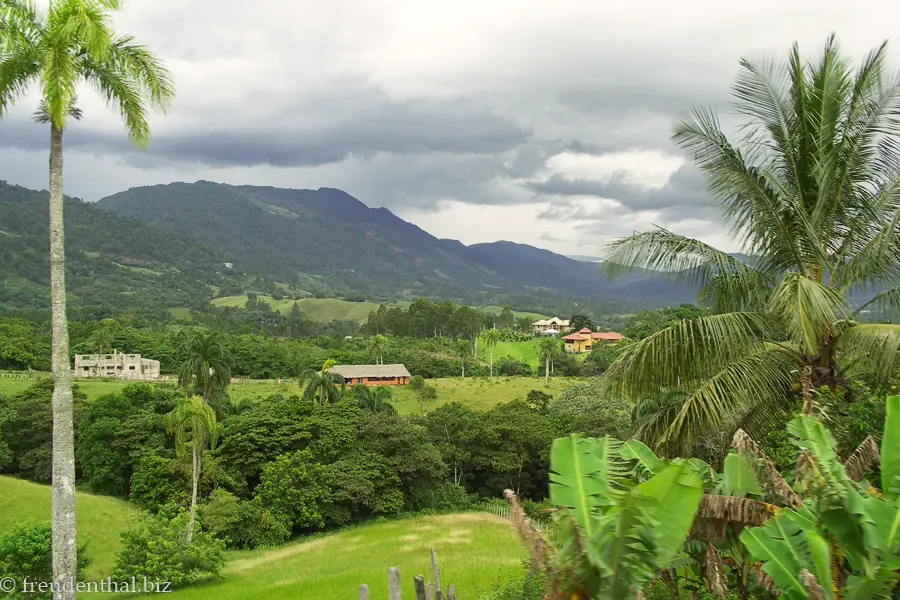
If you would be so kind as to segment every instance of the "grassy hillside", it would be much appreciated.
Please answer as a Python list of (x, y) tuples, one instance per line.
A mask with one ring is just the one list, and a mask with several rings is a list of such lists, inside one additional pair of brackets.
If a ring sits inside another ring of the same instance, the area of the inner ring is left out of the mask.
[(188, 600), (214, 598), (221, 600), (280, 600), (286, 598), (307, 598), (319, 600), (345, 600), (356, 597), (358, 585), (368, 583), (372, 600), (387, 600), (387, 568), (399, 567), (402, 579), (404, 598), (414, 598), (413, 574), (430, 574), (429, 549), (434, 546), (439, 558), (442, 586), (453, 583), (460, 598), (474, 599), (517, 574), (525, 552), (511, 527), (501, 519), (485, 513), (469, 513), (415, 518), (359, 527), (336, 534), (267, 551), (242, 552), (232, 555), (224, 579), (213, 584), (174, 592), (169, 596), (175, 600)]
[[(535, 377), (468, 377), (464, 378), (445, 378), (428, 380), (437, 390), (438, 396), (436, 400), (426, 402), (425, 409), (429, 410), (448, 403), (459, 402), (479, 410), (488, 409), (497, 404), (518, 399), (524, 399), (531, 390), (536, 389), (557, 396), (560, 392), (574, 383), (585, 380), (574, 378), (551, 378), (549, 388), (545, 388), (543, 378)], [(413, 391), (406, 386), (392, 387), (393, 395), (392, 405), (401, 413), (421, 413), (421, 406)]]
[[(93, 561), (87, 572), (89, 580), (107, 576), (114, 564), (121, 547), (119, 534), (127, 529), (137, 511), (121, 500), (79, 492), (76, 497), (77, 507), (77, 525), (80, 538), (89, 538), (88, 554)], [(0, 532), (7, 530), (14, 522), (30, 520), (49, 521), (51, 514), (50, 487), (7, 477), (0, 476)]]
[[(334, 320), (348, 320), (362, 323), (366, 321), (370, 312), (378, 309), (380, 304), (371, 302), (354, 302), (331, 298), (303, 298), (296, 301), (301, 311), (306, 317), (315, 322), (328, 323)], [(290, 314), (295, 300), (276, 300), (267, 295), (262, 295), (257, 298), (268, 303), (276, 310), (284, 314)], [(212, 299), (213, 306), (232, 306), (243, 307), (247, 301), (247, 295), (240, 295)], [(410, 304), (402, 301), (395, 304), (404, 307)]]
[[(519, 311), (511, 310), (512, 314), (517, 318), (525, 317), (534, 321), (550, 318), (548, 316), (538, 313), (523, 311)], [(502, 311), (504, 307), (493, 305), (480, 307), (485, 313), (499, 315)]]
[[(574, 383), (583, 380), (576, 378), (551, 378), (549, 388), (544, 388), (542, 377), (471, 377), (461, 378), (456, 377), (427, 380), (438, 390), (438, 398), (428, 403), (425, 409), (431, 409), (446, 403), (459, 402), (477, 409), (487, 409), (499, 403), (524, 398), (530, 390), (537, 389), (555, 395)], [(275, 380), (246, 380), (229, 385), (229, 394), (238, 399), (244, 398), (258, 400), (274, 394), (292, 395), (301, 393), (297, 380), (283, 379), (280, 383)], [(82, 379), (75, 382), (91, 401), (105, 394), (118, 392), (130, 382), (101, 379), (94, 380)], [(392, 387), (394, 398), (391, 402), (401, 414), (421, 412), (421, 405), (412, 390), (403, 386)], [(22, 391), (33, 384), (34, 380), (5, 378), (0, 375), (0, 395), (12, 395)]]
[[(494, 349), (494, 358), (495, 364), (501, 359), (510, 355), (513, 359), (526, 362), (534, 367), (539, 366), (539, 356), (536, 341), (528, 341), (526, 342), (501, 342), (496, 345)], [(480, 345), (479, 348), (479, 358), (485, 361), (489, 361), (489, 352)]]

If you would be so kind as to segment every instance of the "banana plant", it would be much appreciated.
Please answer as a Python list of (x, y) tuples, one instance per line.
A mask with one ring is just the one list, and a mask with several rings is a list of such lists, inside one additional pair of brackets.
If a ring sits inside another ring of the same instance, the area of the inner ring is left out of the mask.
[(803, 505), (783, 510), (763, 526), (745, 529), (739, 538), (755, 559), (763, 562), (762, 567), (784, 599), (791, 600), (864, 600), (891, 597), (891, 591), (900, 579), (900, 395), (889, 397), (880, 454), (882, 479), (880, 492), (866, 482), (855, 482), (848, 472), (858, 470), (853, 460), (843, 464), (838, 460), (834, 438), (821, 422), (810, 416), (800, 416), (790, 422), (788, 429), (801, 454), (798, 463), (798, 486), (809, 499)]
[(558, 550), (554, 575), (554, 594), (560, 598), (624, 599), (637, 597), (659, 569), (667, 567), (679, 552), (689, 532), (703, 494), (703, 481), (686, 461), (665, 464), (654, 456), (646, 455), (637, 461), (645, 478), (638, 482), (633, 475), (635, 468), (625, 457), (634, 452), (613, 438), (587, 438), (574, 435), (555, 440), (551, 449), (550, 497), (558, 508)]

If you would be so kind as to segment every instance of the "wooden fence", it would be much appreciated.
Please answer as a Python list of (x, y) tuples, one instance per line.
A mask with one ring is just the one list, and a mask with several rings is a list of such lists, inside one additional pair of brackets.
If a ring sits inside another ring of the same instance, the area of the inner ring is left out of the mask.
[[(431, 556), (432, 580), (426, 583), (423, 576), (418, 574), (413, 577), (415, 600), (458, 600), (454, 585), (448, 585), (445, 594), (441, 587), (437, 555), (433, 547), (430, 551)], [(402, 600), (401, 583), (401, 576), (398, 568), (392, 566), (388, 571), (388, 580), (389, 600)], [(370, 600), (369, 585), (363, 584), (358, 587), (358, 600)]]

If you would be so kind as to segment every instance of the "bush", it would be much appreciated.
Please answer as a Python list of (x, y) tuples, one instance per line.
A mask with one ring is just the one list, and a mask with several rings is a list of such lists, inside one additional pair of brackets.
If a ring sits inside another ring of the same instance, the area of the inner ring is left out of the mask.
[(171, 583), (171, 589), (185, 586), (203, 580), (219, 576), (224, 566), (224, 542), (205, 532), (195, 531), (191, 543), (186, 542), (186, 529), (190, 518), (187, 512), (173, 505), (168, 505), (155, 515), (148, 514), (131, 529), (121, 535), (123, 549), (111, 576), (115, 581), (130, 581), (132, 577)]
[(198, 507), (199, 516), (205, 530), (224, 540), (228, 543), (227, 534), (239, 519), (238, 507), (239, 501), (235, 495), (218, 487), (211, 493), (207, 501)]
[(530, 365), (521, 361), (517, 361), (511, 357), (507, 356), (495, 364), (495, 368), (494, 369), (496, 374), (508, 376), (514, 376), (531, 375), (531, 370)]
[(503, 583), (498, 582), (497, 587), (493, 593), (481, 596), (480, 600), (543, 600), (550, 590), (550, 581), (546, 574), (533, 568), (526, 559), (523, 563), (523, 575)]
[[(13, 599), (35, 599), (52, 598), (51, 590), (43, 592), (21, 588), (24, 581), (43, 582), (52, 582), (52, 537), (50, 522), (26, 522), (24, 523), (14, 523), (10, 529), (0, 536), (0, 576), (11, 578), (19, 584), (19, 590), (4, 593), (3, 597)], [(86, 542), (78, 546), (77, 580), (83, 580), (84, 571), (90, 562), (86, 555)]]
[(251, 549), (278, 545), (287, 540), (290, 535), (290, 528), (283, 520), (266, 509), (260, 499), (256, 497), (251, 501), (240, 501), (237, 505), (237, 519), (233, 526), (223, 534), (230, 547), (241, 549)]
[(188, 501), (189, 480), (187, 474), (175, 460), (153, 455), (143, 459), (131, 479), (130, 497), (131, 501), (143, 508), (155, 513), (161, 506), (174, 502), (185, 506)]
[(577, 383), (570, 386), (549, 406), (548, 414), (562, 433), (580, 433), (592, 437), (600, 437), (610, 435), (619, 439), (627, 439), (630, 434), (632, 405), (621, 398), (608, 393), (600, 383)]

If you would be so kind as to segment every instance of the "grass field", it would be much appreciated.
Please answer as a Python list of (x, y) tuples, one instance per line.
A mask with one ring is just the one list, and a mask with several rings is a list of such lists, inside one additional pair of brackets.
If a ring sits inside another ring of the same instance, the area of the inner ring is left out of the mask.
[[(485, 410), (499, 403), (524, 398), (530, 390), (535, 389), (555, 395), (574, 383), (583, 380), (576, 378), (550, 378), (550, 388), (545, 388), (542, 377), (498, 377), (492, 378), (487, 377), (445, 378), (427, 380), (437, 389), (438, 399), (426, 403), (426, 410), (452, 402), (460, 402), (478, 410)], [(232, 383), (229, 387), (229, 393), (233, 398), (257, 400), (275, 394), (291, 395), (300, 394), (301, 390), (296, 380), (283, 379), (280, 384), (275, 380), (250, 380)], [(74, 383), (92, 400), (106, 394), (118, 392), (131, 382), (101, 379), (76, 379)], [(392, 403), (401, 414), (422, 412), (420, 403), (412, 390), (404, 386), (392, 387), (393, 395)], [(12, 395), (22, 392), (38, 380), (4, 378), (0, 375), (0, 396)]]
[[(121, 548), (119, 534), (127, 529), (137, 511), (121, 500), (79, 492), (76, 496), (76, 515), (79, 539), (87, 538), (89, 542), (87, 554), (93, 561), (87, 570), (88, 579), (106, 577), (114, 565), (117, 555)], [(50, 487), (7, 477), (0, 476), (0, 532), (6, 531), (14, 521), (49, 521), (51, 516)]]
[(387, 600), (387, 568), (400, 568), (404, 598), (414, 598), (413, 574), (430, 574), (429, 549), (434, 546), (440, 560), (442, 588), (454, 583), (459, 597), (473, 600), (519, 573), (525, 552), (510, 525), (489, 513), (462, 514), (420, 517), (358, 527), (336, 534), (267, 551), (252, 551), (231, 554), (224, 578), (214, 583), (174, 592), (167, 597), (177, 600), (190, 600), (212, 598), (219, 600), (280, 600), (286, 598), (306, 598), (320, 600), (348, 600), (357, 597), (357, 587), (363, 583), (369, 584), (371, 600)]
[[(499, 342), (494, 349), (494, 358), (495, 364), (501, 359), (510, 355), (513, 359), (526, 362), (533, 367), (538, 367), (540, 362), (537, 347), (537, 340), (532, 341), (520, 342)], [(479, 358), (486, 362), (489, 360), (489, 354), (486, 347), (485, 349), (481, 343), (479, 346)]]
[[(306, 317), (315, 322), (328, 323), (335, 319), (356, 321), (361, 323), (366, 321), (370, 312), (378, 309), (380, 304), (371, 302), (353, 302), (331, 298), (303, 298), (296, 301), (301, 311)], [(271, 296), (261, 295), (259, 299), (267, 302), (276, 310), (284, 314), (290, 314), (295, 300), (275, 300)], [(247, 301), (246, 295), (217, 298), (212, 300), (213, 306), (231, 306), (244, 307)], [(397, 302), (396, 306), (407, 306), (409, 302)]]
[[(378, 309), (381, 304), (373, 302), (354, 302), (331, 298), (303, 298), (296, 301), (302, 313), (314, 322), (329, 323), (333, 320), (350, 320), (362, 323), (366, 321), (370, 312)], [(247, 301), (247, 295), (238, 295), (212, 299), (211, 303), (216, 306), (244, 307)], [(268, 303), (276, 310), (284, 314), (289, 314), (295, 300), (276, 300), (267, 295), (261, 295), (257, 298)], [(517, 318), (526, 317), (533, 320), (547, 319), (547, 316), (536, 313), (516, 311), (511, 311)], [(487, 306), (483, 307), (474, 307), (487, 313), (499, 315), (502, 310), (501, 306)], [(406, 307), (411, 303), (403, 301), (397, 301), (389, 305), (394, 306)]]

